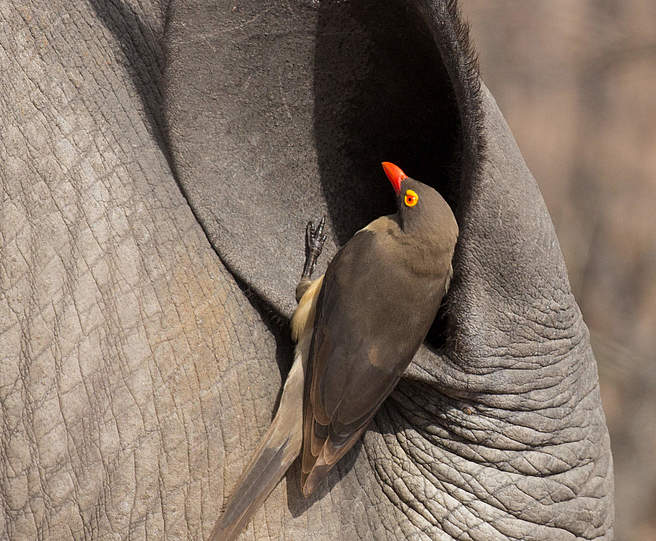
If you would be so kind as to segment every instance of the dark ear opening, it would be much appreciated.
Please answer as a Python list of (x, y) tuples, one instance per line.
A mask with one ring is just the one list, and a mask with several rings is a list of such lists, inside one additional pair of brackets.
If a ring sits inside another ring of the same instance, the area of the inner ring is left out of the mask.
[(395, 211), (392, 191), (381, 171), (380, 161), (390, 161), (398, 165), (409, 175), (435, 187), (454, 203), (455, 191), (448, 187), (458, 185), (462, 167), (462, 126), (453, 85), (430, 30), (413, 4), (400, 0), (382, 3), (370, 0), (356, 3), (333, 2), (321, 3), (317, 26), (314, 77), (314, 133), (318, 155), (321, 185), (339, 243), (344, 244), (356, 230), (378, 216)]
[(466, 28), (460, 23), (455, 2), (431, 2), (420, 0), (300, 2), (286, 7), (274, 2), (242, 2), (235, 11), (220, 10), (208, 0), (206, 7), (191, 8), (178, 1), (171, 10), (167, 38), (167, 115), (172, 149), (179, 180), (190, 203), (221, 258), (236, 276), (273, 308), (288, 316), (295, 306), (294, 290), (303, 262), (303, 232), (306, 221), (327, 213), (331, 229), (321, 265), (355, 232), (377, 216), (395, 211), (393, 193), (382, 171), (380, 161), (394, 161), (411, 176), (436, 187), (456, 210), (467, 178), (476, 170), (478, 158), (479, 79), (468, 43)]
[[(314, 77), (314, 130), (322, 190), (339, 244), (344, 244), (359, 228), (380, 215), (395, 212), (392, 190), (383, 181), (379, 163), (384, 160), (397, 164), (410, 176), (435, 187), (457, 213), (460, 196), (466, 193), (481, 160), (481, 126), (480, 83), (476, 57), (469, 43), (468, 28), (461, 21), (456, 2), (446, 2), (436, 11), (420, 1), (394, 0), (384, 3), (371, 0), (354, 3), (322, 2), (317, 23)], [(442, 309), (427, 338), (428, 345), (438, 349), (445, 343), (448, 313)]]

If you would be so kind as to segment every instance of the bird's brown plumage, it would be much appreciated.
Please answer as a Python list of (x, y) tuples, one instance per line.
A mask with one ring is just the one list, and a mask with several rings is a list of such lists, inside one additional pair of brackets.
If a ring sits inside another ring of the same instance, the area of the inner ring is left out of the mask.
[[(402, 190), (412, 187), (419, 196), (419, 204), (403, 214), (379, 218), (355, 235), (339, 252), (328, 266), (319, 295), (305, 386), (302, 473), (302, 488), (305, 495), (310, 494), (338, 460), (354, 445), (379, 407), (392, 390), (428, 332), (448, 286), (451, 274), (451, 260), (458, 232), (457, 225), (449, 207), (433, 189), (409, 178), (402, 182)], [(403, 217), (408, 225), (412, 224), (410, 233), (404, 229)], [(407, 215), (413, 212), (424, 214), (420, 217)], [(421, 227), (423, 220), (429, 227)]]
[[(309, 277), (323, 240), (323, 220), (316, 230), (308, 226), (311, 243), (321, 239), (313, 258), (306, 260), (306, 270), (297, 289), (298, 306), (291, 323), (293, 340), (297, 342), (294, 362), (284, 387), (278, 412), (233, 491), (210, 537), (211, 541), (229, 541), (236, 537), (302, 450), (302, 491), (306, 496), (312, 492), (342, 456), (355, 444), (382, 403), (392, 390), (428, 332), (449, 284), (452, 272), (451, 261), (459, 229), (449, 206), (435, 190), (408, 177), (395, 165), (385, 164), (385, 171), (393, 185), (397, 196), (398, 213), (375, 220), (359, 232), (335, 255), (323, 277), (311, 282)], [(405, 199), (410, 191), (413, 199)]]

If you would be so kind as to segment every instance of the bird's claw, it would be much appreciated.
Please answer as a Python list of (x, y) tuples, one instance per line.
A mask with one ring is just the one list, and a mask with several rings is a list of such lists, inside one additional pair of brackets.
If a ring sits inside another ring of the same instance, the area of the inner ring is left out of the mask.
[(312, 274), (317, 260), (321, 253), (327, 237), (324, 233), (325, 223), (325, 216), (323, 216), (316, 227), (314, 227), (313, 222), (309, 221), (306, 226), (305, 245), (305, 263), (302, 276), (304, 278), (309, 278)]
[(325, 216), (323, 216), (315, 229), (313, 226), (313, 222), (309, 221), (306, 227), (306, 249), (312, 251), (318, 251), (317, 255), (320, 254), (327, 236), (323, 233), (325, 226)]

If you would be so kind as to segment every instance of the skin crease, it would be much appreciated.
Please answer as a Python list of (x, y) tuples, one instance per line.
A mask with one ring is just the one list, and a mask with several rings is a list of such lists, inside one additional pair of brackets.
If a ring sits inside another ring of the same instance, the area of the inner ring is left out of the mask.
[(294, 465), (242, 534), (242, 539), (611, 539), (613, 535), (612, 460), (588, 333), (571, 292), (553, 226), (536, 185), (491, 94), (481, 84), (453, 6), (444, 2), (241, 2), (236, 6), (213, 2), (92, 2), (70, 5), (56, 0), (46, 3), (5, 1), (0, 16), (7, 31), (0, 34), (2, 140), (0, 178), (0, 373), (0, 537), (10, 539), (205, 539), (269, 423), (293, 354), (287, 323), (295, 306), (294, 289), (303, 255), (301, 235), (308, 217), (326, 215), (329, 237), (322, 257), (327, 262), (355, 231), (395, 207), (389, 189), (378, 190), (382, 157), (404, 165), (416, 178), (444, 180), (437, 188), (454, 209), (460, 228), (452, 283), (433, 330), (364, 435), (308, 500), (300, 492), (301, 465)]

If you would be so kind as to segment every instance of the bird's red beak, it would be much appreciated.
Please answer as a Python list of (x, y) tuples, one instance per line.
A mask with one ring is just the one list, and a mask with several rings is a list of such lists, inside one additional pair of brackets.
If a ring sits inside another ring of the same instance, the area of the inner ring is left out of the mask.
[(401, 182), (408, 177), (399, 167), (389, 162), (382, 162), (382, 166), (386, 175), (391, 183), (397, 195), (400, 193), (401, 186)]

